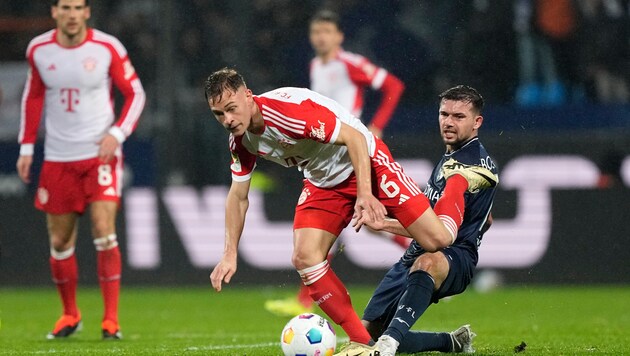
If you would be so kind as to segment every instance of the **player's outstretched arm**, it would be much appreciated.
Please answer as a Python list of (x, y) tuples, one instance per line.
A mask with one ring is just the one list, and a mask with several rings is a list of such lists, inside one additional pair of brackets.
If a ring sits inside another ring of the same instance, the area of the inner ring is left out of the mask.
[(383, 204), (372, 194), (371, 173), (371, 163), (366, 140), (363, 134), (354, 128), (344, 123), (343, 122), (335, 144), (341, 144), (347, 147), (357, 180), (357, 199), (355, 205), (355, 215), (358, 219), (366, 215), (369, 221), (383, 220), (387, 212)]
[(397, 219), (388, 218), (378, 221), (368, 222), (365, 218), (359, 219), (354, 218), (352, 225), (357, 233), (361, 228), (364, 225), (376, 231), (383, 231), (398, 235), (412, 238), (412, 236)]
[(238, 244), (244, 227), (246, 213), (249, 204), (248, 195), (250, 184), (250, 180), (242, 182), (233, 181), (226, 200), (225, 221), (225, 245), (223, 257), (211, 273), (210, 278), (213, 287), (216, 291), (220, 292), (222, 288), (222, 282), (229, 283), (232, 277), (236, 273), (237, 267)]

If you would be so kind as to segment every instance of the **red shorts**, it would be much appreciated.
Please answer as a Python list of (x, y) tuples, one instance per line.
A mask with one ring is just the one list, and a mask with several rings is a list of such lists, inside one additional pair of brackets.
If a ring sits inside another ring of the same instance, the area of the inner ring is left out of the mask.
[(85, 211), (87, 205), (95, 201), (105, 200), (119, 202), (122, 188), (122, 157), (115, 157), (108, 163), (102, 163), (99, 158), (94, 158), (85, 160), (69, 162), (58, 162), (44, 161), (40, 176), (38, 189), (35, 200), (35, 207), (47, 213), (56, 214), (63, 214), (73, 212), (81, 214)]
[[(406, 227), (410, 225), (430, 207), (430, 203), (416, 183), (403, 172), (402, 168), (392, 157), (386, 145), (381, 140), (377, 139), (376, 152), (371, 161), (372, 169), (372, 193), (381, 201), (388, 211), (388, 216), (397, 219)], [(314, 185), (309, 180), (304, 180), (304, 186), (296, 207), (294, 222), (294, 229), (305, 228), (317, 228), (330, 232), (337, 237), (350, 222), (353, 215), (357, 192), (356, 187), (356, 177), (353, 173), (346, 181), (334, 187), (328, 188), (320, 188)]]

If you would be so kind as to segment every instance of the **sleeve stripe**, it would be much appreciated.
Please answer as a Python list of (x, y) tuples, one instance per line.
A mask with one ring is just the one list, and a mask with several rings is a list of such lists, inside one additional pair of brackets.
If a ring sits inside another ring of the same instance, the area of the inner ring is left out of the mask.
[(27, 78), (21, 101), (21, 116), (19, 132), (18, 137), (18, 142), (21, 143), (24, 139), (26, 127), (26, 106), (27, 99), (31, 89), (32, 73), (30, 69), (29, 69)]
[(270, 121), (277, 126), (286, 130), (292, 132), (296, 134), (302, 134), (304, 131), (304, 127), (300, 128), (302, 129), (297, 129), (290, 126), (286, 123), (276, 118), (275, 118), (268, 113), (267, 114), (267, 115), (263, 114), (263, 118), (264, 118), (269, 121)]
[(263, 105), (263, 109), (268, 112), (274, 114), (274, 116), (287, 122), (288, 125), (294, 126), (297, 128), (301, 127), (304, 128), (306, 124), (305, 120), (301, 120), (289, 117), (284, 115), (277, 111), (272, 109), (266, 105)]
[(125, 117), (122, 123), (121, 128), (126, 136), (130, 136), (136, 124), (139, 119), (145, 104), (146, 96), (144, 92), (143, 88), (138, 78), (137, 78), (133, 80), (132, 79), (131, 84), (134, 90), (134, 95), (133, 100)]

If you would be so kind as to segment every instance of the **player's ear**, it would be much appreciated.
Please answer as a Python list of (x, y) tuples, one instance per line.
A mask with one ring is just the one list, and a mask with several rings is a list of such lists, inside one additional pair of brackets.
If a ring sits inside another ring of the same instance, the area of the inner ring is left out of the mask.
[(86, 22), (89, 18), (90, 20), (91, 14), (91, 9), (89, 5), (85, 7), (85, 10), (84, 15)]
[(483, 116), (479, 115), (478, 114), (475, 118), (475, 122), (473, 127), (474, 129), (478, 129), (482, 126), (483, 120)]

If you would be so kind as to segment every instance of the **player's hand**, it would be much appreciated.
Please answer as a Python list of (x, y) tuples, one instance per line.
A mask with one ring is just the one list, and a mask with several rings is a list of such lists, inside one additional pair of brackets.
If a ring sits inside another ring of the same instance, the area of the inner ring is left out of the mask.
[(385, 206), (375, 197), (371, 194), (365, 194), (363, 195), (358, 195), (355, 203), (354, 212), (353, 218), (363, 222), (363, 223), (379, 221), (384, 219), (387, 213)]
[(110, 134), (106, 134), (98, 143), (100, 147), (99, 150), (99, 159), (104, 163), (110, 162), (113, 158), (120, 144), (114, 136)]
[(354, 231), (359, 232), (361, 228), (365, 225), (375, 233), (381, 231), (385, 228), (385, 219), (372, 221), (368, 221), (365, 217), (365, 214), (364, 216), (359, 219), (358, 219), (353, 216), (353, 220), (352, 227), (356, 230)]
[(210, 278), (213, 288), (218, 292), (220, 292), (222, 288), (222, 282), (229, 283), (232, 277), (235, 273), (237, 268), (236, 258), (233, 259), (224, 257), (215, 267), (210, 276)]
[(23, 182), (28, 184), (31, 182), (30, 177), (31, 166), (33, 161), (33, 155), (20, 155), (16, 164), (17, 171), (20, 178)]

